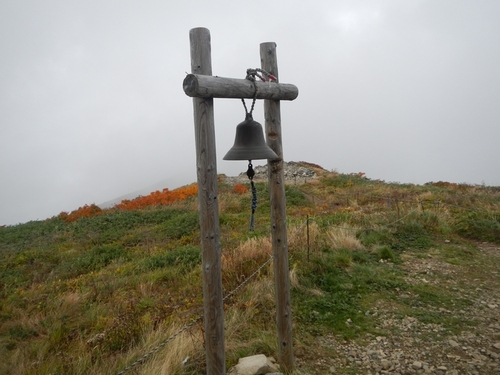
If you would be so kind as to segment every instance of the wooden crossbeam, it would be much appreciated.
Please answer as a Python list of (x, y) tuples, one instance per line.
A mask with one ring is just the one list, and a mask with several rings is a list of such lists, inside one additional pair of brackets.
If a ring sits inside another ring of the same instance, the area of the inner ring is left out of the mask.
[[(254, 97), (255, 91), (255, 87), (253, 82), (247, 79), (224, 78), (224, 77), (213, 76), (193, 74), (188, 74), (183, 81), (183, 87), (185, 94), (191, 97), (208, 98), (245, 98), (250, 99)], [(298, 89), (296, 85), (272, 82), (262, 82), (256, 81), (257, 94), (256, 99), (279, 100), (293, 100), (297, 98), (298, 94)]]

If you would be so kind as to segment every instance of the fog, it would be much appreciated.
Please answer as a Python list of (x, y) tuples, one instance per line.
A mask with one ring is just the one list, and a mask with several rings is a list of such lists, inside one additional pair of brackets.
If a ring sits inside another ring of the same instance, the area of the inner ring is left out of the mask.
[[(176, 187), (196, 181), (195, 151), (192, 100), (182, 91), (182, 80), (190, 72), (189, 29), (206, 26), (211, 32), (213, 75), (243, 79), (247, 68), (260, 67), (259, 44), (276, 41), (280, 82), (294, 84), (300, 89), (297, 100), (281, 103), (284, 160), (289, 161), (308, 161), (342, 173), (364, 172), (368, 178), (394, 182), (422, 184), (431, 181), (499, 185), (500, 93), (500, 1), (342, 1), (284, 2), (187, 1), (179, 2), (122, 0), (74, 2), (61, 1), (25, 2), (7, 0), (0, 3), (0, 225), (39, 220), (92, 203), (99, 204), (148, 187)], [(240, 100), (216, 99), (214, 104), (217, 145), (218, 173), (235, 175), (246, 170), (246, 163), (221, 160), (233, 143), (236, 125), (245, 118)], [(262, 103), (257, 101), (254, 120), (264, 123)]]

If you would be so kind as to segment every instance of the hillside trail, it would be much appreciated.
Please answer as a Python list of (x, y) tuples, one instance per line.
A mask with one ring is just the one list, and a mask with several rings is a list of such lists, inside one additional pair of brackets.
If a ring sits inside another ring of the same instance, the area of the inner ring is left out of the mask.
[[(403, 266), (406, 281), (413, 284), (426, 283), (444, 288), (457, 300), (464, 299), (470, 301), (465, 308), (462, 303), (458, 309), (452, 311), (444, 308), (436, 308), (434, 313), (443, 314), (450, 319), (460, 319), (473, 323), (462, 327), (459, 332), (454, 332), (439, 324), (425, 323), (412, 316), (402, 316), (389, 301), (378, 301), (372, 311), (365, 312), (374, 316), (378, 329), (388, 333), (382, 337), (369, 334), (359, 340), (351, 341), (341, 341), (333, 335), (317, 337), (318, 352), (331, 353), (328, 357), (316, 358), (306, 355), (298, 356), (298, 365), (315, 362), (313, 374), (356, 374), (379, 375), (386, 374), (395, 375), (418, 374), (455, 375), (467, 374), (476, 375), (500, 374), (500, 246), (489, 243), (480, 243), (476, 245), (480, 253), (469, 263), (457, 265), (448, 263), (438, 256), (417, 257), (413, 254), (404, 254)], [(406, 292), (401, 291), (399, 298), (413, 298)]]

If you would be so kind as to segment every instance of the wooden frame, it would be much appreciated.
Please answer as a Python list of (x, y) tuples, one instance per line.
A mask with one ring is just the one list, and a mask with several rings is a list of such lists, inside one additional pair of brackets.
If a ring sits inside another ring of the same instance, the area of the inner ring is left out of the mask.
[[(202, 256), (204, 315), (207, 375), (225, 375), (224, 322), (221, 267), (220, 226), (219, 222), (216, 155), (213, 98), (253, 98), (255, 91), (253, 83), (248, 80), (217, 77), (212, 77), (210, 33), (206, 28), (190, 29), (191, 70), (192, 74), (186, 76), (183, 83), (183, 88), (187, 96), (193, 97), (200, 229)], [(268, 160), (268, 176), (270, 192), (272, 237), (277, 316), (278, 360), (284, 371), (292, 371), (294, 366), (292, 332), (291, 308), (288, 249), (286, 226), (286, 207), (281, 134), (280, 100), (294, 100), (298, 95), (298, 90), (294, 85), (278, 83), (278, 71), (276, 53), (276, 44), (271, 42), (260, 44), (261, 68), (276, 77), (276, 82), (267, 82), (257, 83), (257, 99), (264, 99), (265, 127), (267, 143), (279, 157), (274, 160)]]

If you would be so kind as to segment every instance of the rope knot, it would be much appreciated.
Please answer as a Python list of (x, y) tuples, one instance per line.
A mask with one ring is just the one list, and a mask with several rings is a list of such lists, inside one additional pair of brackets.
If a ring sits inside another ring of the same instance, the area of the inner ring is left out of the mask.
[(256, 69), (249, 68), (247, 71), (246, 79), (253, 81), (255, 81), (257, 76), (262, 82), (272, 81), (276, 81), (277, 79), (275, 76), (264, 70), (259, 68), (254, 68)]

